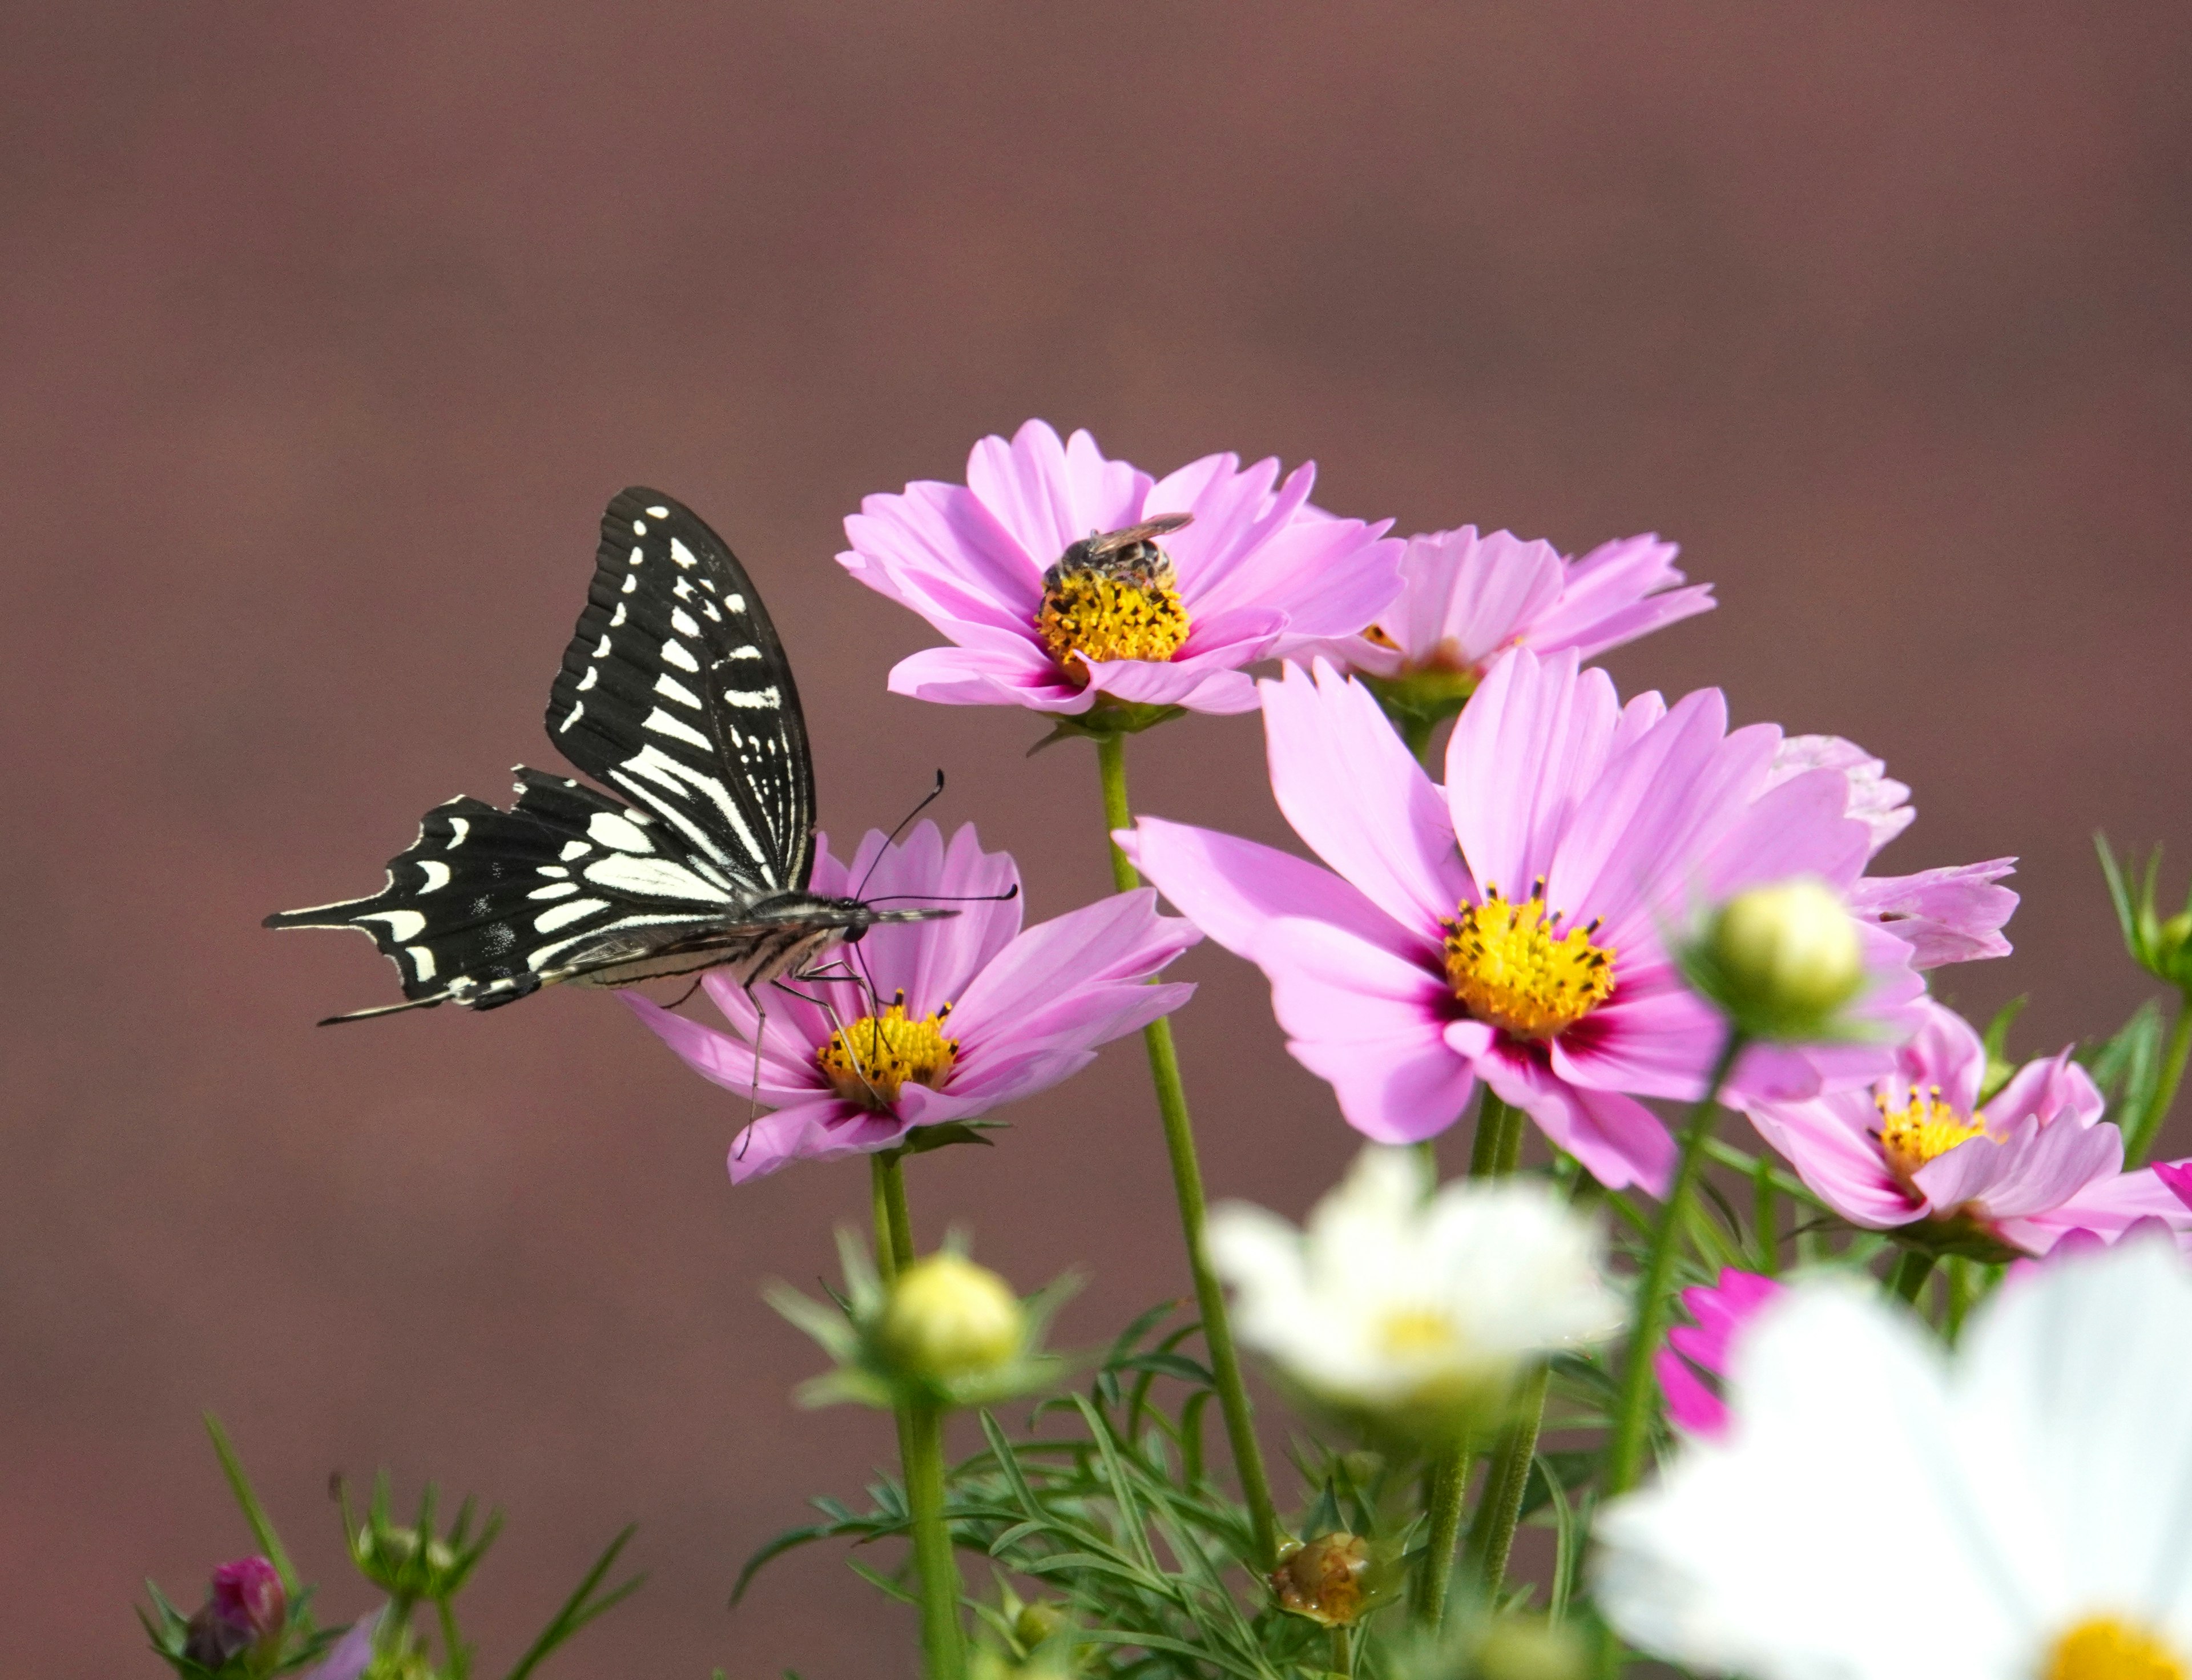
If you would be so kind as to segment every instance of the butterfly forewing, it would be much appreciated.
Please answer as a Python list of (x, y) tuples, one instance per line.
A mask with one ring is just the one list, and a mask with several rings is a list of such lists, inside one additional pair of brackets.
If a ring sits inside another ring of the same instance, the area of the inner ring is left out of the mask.
[(654, 489), (633, 488), (615, 497), (603, 516), (602, 539), (588, 603), (552, 688), (545, 724), (551, 739), (572, 763), (651, 812), (742, 887), (755, 894), (803, 889), (811, 871), (814, 800), (809, 752), (796, 692), (775, 630), (742, 566), (710, 529), (681, 504)]

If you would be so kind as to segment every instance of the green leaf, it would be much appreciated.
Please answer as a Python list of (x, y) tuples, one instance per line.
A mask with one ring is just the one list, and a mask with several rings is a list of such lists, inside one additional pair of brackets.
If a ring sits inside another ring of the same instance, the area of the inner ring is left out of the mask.
[(288, 1597), (295, 1598), (301, 1589), (295, 1571), (266, 1511), (260, 1501), (240, 1460), (216, 1415), (209, 1410), (203, 1414), (203, 1421), (233, 1495), (253, 1532), (261, 1552), (273, 1566)]

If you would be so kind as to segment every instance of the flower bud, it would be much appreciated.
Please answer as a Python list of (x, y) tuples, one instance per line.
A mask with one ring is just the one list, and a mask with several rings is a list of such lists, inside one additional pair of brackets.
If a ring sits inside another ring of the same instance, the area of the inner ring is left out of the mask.
[(208, 1600), (189, 1621), (183, 1654), (206, 1669), (219, 1670), (241, 1654), (254, 1648), (267, 1649), (278, 1642), (287, 1621), (287, 1597), (277, 1572), (267, 1559), (255, 1555), (222, 1564), (214, 1573)]
[(1478, 1649), (1475, 1672), (1484, 1680), (1580, 1680), (1585, 1670), (1584, 1653), (1570, 1631), (1532, 1619), (1509, 1617), (1498, 1620)]
[(1020, 1352), (1027, 1329), (1020, 1302), (1000, 1276), (955, 1254), (943, 1252), (915, 1262), (898, 1276), (880, 1325), (881, 1341), (887, 1356), (910, 1375), (939, 1382), (988, 1373), (1007, 1364)]
[(1823, 1022), (1858, 991), (1864, 980), (1863, 955), (1855, 924), (1838, 896), (1818, 880), (1800, 877), (1741, 892), (1719, 909), (1708, 935), (1707, 950), (1718, 984), (1719, 1001), (1747, 1026), (1771, 1036), (1801, 1035), (1802, 1027)]
[(1013, 1623), (1013, 1636), (1021, 1646), (1031, 1649), (1041, 1645), (1069, 1625), (1069, 1618), (1057, 1604), (1038, 1600), (1025, 1604), (1019, 1610)]
[(1280, 1608), (1327, 1626), (1351, 1626), (1366, 1608), (1366, 1579), (1371, 1565), (1368, 1542), (1361, 1536), (1342, 1531), (1327, 1534), (1305, 1544), (1298, 1544), (1283, 1552), (1279, 1567), (1269, 1579)]

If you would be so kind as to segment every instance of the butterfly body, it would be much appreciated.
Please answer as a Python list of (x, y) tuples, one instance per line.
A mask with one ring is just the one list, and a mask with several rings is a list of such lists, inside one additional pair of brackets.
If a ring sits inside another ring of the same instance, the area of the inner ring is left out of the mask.
[(942, 909), (892, 909), (806, 892), (813, 862), (814, 792), (802, 712), (776, 631), (741, 565), (705, 523), (671, 499), (644, 488), (627, 489), (608, 505), (589, 599), (549, 697), (549, 737), (572, 763), (623, 799), (566, 777), (520, 766), (512, 809), (460, 797), (428, 812), (412, 845), (389, 862), (387, 884), (374, 896), (270, 916), (269, 927), (349, 927), (368, 933), (398, 969), (407, 1002), (338, 1020), (441, 1004), (491, 1009), (559, 982), (607, 986), (720, 967), (746, 988), (804, 970), (831, 949), (877, 924), (951, 914)]

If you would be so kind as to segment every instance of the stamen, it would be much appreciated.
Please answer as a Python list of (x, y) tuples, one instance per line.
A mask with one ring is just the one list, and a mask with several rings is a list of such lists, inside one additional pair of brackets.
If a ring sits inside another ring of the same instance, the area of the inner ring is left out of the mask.
[(1601, 924), (1595, 918), (1584, 928), (1556, 933), (1566, 912), (1547, 913), (1541, 877), (1528, 900), (1518, 905), (1502, 900), (1496, 886), (1487, 885), (1482, 905), (1462, 906), (1456, 917), (1445, 923), (1445, 969), (1455, 995), (1474, 1016), (1514, 1036), (1549, 1041), (1609, 998), (1614, 988), (1613, 950), (1591, 943)]
[(1111, 534), (1097, 534), (1072, 546), (1044, 574), (1044, 591), (1035, 623), (1045, 646), (1065, 672), (1079, 683), (1087, 680), (1087, 659), (1168, 661), (1189, 637), (1190, 625), (1178, 591), (1173, 563), (1155, 539), (1187, 523), (1184, 517), (1174, 516)]
[(2041, 1680), (2188, 1680), (2188, 1666), (2181, 1658), (2145, 1631), (2108, 1615), (2083, 1620), (2060, 1637), (2051, 1650)]
[(1984, 1121), (1965, 1117), (1942, 1099), (1938, 1084), (1922, 1093), (1914, 1089), (1902, 1106), (1891, 1106), (1888, 1087), (1884, 1083), (1875, 1090), (1875, 1103), (1882, 1121), (1877, 1134), (1886, 1165), (1906, 1191), (1915, 1197), (1922, 1194), (1915, 1185), (1915, 1174), (1926, 1164), (1968, 1140), (1988, 1136)]
[(942, 1028), (953, 1007), (948, 1002), (933, 1014), (909, 1019), (901, 990), (892, 1004), (880, 1014), (862, 1017), (840, 1027), (816, 1053), (817, 1065), (842, 1099), (873, 1112), (886, 1110), (909, 1081), (939, 1089), (956, 1065), (958, 1040), (944, 1037)]

